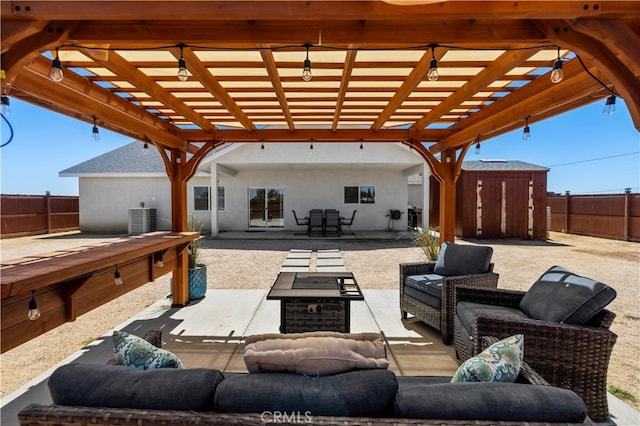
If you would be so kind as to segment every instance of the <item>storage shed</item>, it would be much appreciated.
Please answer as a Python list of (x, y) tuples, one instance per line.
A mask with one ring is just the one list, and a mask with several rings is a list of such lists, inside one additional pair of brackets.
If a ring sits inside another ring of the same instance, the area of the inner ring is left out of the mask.
[[(463, 161), (462, 170), (456, 185), (456, 236), (460, 237), (489, 239), (502, 238), (515, 238), (541, 240), (546, 239), (547, 231), (546, 197), (548, 168), (520, 161), (504, 160)], [(439, 222), (439, 185), (432, 175), (430, 198), (430, 226), (436, 226)]]

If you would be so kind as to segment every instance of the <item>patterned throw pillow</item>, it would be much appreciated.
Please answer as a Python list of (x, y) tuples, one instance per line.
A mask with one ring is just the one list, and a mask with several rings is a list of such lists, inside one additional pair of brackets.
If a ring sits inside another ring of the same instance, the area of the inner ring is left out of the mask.
[(522, 364), (524, 351), (524, 337), (521, 333), (507, 338), (495, 343), (476, 356), (469, 359), (460, 365), (450, 382), (515, 382), (520, 370)]
[(183, 364), (177, 356), (170, 352), (156, 347), (140, 337), (121, 331), (114, 331), (113, 336), (116, 364), (134, 367), (144, 370), (159, 368), (177, 368), (181, 369), (185, 368)]

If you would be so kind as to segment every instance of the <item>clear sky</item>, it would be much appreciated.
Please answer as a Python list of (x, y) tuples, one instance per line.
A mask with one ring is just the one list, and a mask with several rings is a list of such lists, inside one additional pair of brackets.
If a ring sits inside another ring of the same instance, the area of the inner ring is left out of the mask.
[[(633, 192), (640, 192), (640, 133), (634, 128), (629, 112), (621, 99), (617, 100), (615, 115), (607, 116), (602, 115), (604, 99), (587, 106), (541, 122), (531, 124), (531, 139), (523, 142), (521, 129), (481, 143), (481, 153), (476, 155), (472, 146), (466, 156), (465, 160), (494, 159), (519, 160), (550, 168), (548, 176), (548, 191), (577, 194), (619, 193), (630, 187)], [(100, 128), (100, 142), (92, 139), (92, 125), (11, 98), (11, 112), (7, 117), (14, 129), (13, 141), (0, 149), (1, 173), (0, 191), (4, 194), (43, 194), (48, 190), (53, 195), (78, 195), (78, 178), (58, 177), (60, 171), (131, 142), (131, 139)], [(10, 133), (7, 124), (2, 120), (1, 143), (6, 143)]]

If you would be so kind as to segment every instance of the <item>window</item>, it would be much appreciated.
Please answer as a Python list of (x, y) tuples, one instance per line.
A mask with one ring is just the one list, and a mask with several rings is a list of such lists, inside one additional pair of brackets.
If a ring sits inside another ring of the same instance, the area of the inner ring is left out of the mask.
[(359, 192), (359, 188), (356, 186), (352, 186), (354, 187), (344, 187), (344, 203), (347, 204), (357, 204), (358, 202), (359, 197), (358, 196)]
[(225, 209), (225, 189), (223, 186), (219, 186), (218, 188), (217, 207), (218, 211), (224, 211)]
[(210, 210), (210, 188), (205, 186), (194, 186), (194, 211), (206, 211)]
[(360, 203), (363, 204), (371, 204), (375, 203), (375, 186), (360, 186)]
[(348, 186), (344, 187), (344, 204), (371, 204), (375, 203), (375, 185), (367, 185), (365, 186)]

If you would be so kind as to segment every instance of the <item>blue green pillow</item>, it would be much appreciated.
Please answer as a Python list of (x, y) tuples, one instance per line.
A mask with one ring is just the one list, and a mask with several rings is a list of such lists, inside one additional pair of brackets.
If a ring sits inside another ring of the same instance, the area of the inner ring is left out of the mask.
[(470, 358), (460, 365), (458, 369), (452, 378), (450, 382), (515, 382), (519, 374), (523, 360), (524, 348), (524, 337), (521, 333), (504, 339), (495, 343), (474, 357)]
[(140, 337), (121, 331), (113, 331), (114, 349), (116, 364), (134, 367), (145, 370), (160, 368), (172, 368), (185, 369), (184, 365), (176, 355), (166, 350), (156, 347)]

